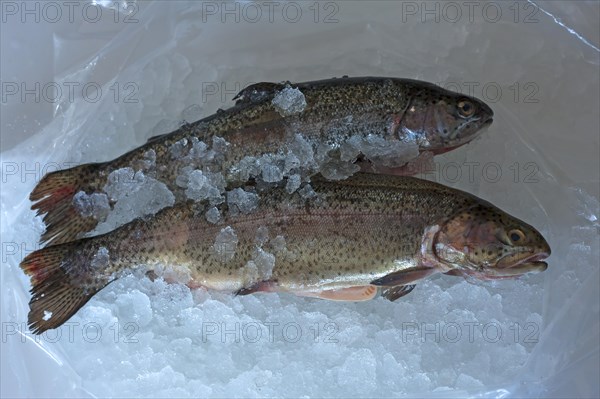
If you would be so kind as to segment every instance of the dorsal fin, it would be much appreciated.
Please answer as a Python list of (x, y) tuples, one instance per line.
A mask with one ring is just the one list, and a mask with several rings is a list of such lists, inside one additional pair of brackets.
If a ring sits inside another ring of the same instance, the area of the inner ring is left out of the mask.
[(147, 139), (147, 143), (152, 142), (156, 140), (160, 139), (166, 136), (171, 133), (167, 133), (163, 134), (157, 135), (151, 137)]
[(286, 84), (290, 84), (289, 82), (281, 83), (264, 82), (260, 82), (248, 86), (240, 91), (233, 99), (237, 104), (250, 102), (253, 103), (259, 102), (272, 97), (279, 91), (285, 88)]

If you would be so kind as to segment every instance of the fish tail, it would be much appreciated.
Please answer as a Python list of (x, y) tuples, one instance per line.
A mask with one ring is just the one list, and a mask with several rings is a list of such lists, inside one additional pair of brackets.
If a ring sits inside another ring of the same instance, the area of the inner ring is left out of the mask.
[(33, 334), (40, 334), (49, 329), (55, 328), (61, 325), (73, 315), (96, 293), (113, 280), (104, 277), (101, 271), (94, 271), (89, 266), (88, 261), (91, 257), (83, 255), (81, 251), (82, 246), (80, 241), (52, 246), (33, 252), (24, 258), (20, 266), (25, 273), (30, 276), (32, 286), (31, 290), (30, 311), (28, 317), (28, 325)]
[(91, 216), (84, 216), (74, 206), (73, 202), (74, 196), (82, 190), (88, 194), (101, 191), (103, 186), (98, 181), (98, 173), (103, 164), (87, 164), (64, 170), (60, 170), (46, 174), (36, 186), (30, 195), (30, 200), (35, 202), (31, 208), (37, 211), (37, 215), (46, 214), (43, 219), (47, 230), (41, 235), (40, 243), (57, 244), (72, 241), (78, 238), (83, 234), (92, 230), (97, 226), (98, 220)]

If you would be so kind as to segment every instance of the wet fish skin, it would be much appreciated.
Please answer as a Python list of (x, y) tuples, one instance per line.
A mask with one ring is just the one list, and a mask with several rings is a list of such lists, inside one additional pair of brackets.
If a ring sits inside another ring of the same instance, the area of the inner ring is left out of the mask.
[[(83, 216), (73, 205), (73, 196), (82, 191), (87, 194), (102, 193), (110, 173), (120, 168), (131, 167), (165, 183), (175, 196), (176, 202), (186, 201), (185, 190), (175, 183), (180, 172), (189, 162), (174, 158), (171, 149), (175, 143), (187, 140), (185, 148), (189, 152), (192, 137), (209, 144), (217, 137), (223, 137), (229, 144), (223, 157), (210, 165), (210, 170), (223, 172), (230, 188), (242, 184), (247, 181), (236, 167), (245, 156), (260, 156), (266, 153), (280, 153), (294, 138), (295, 133), (301, 133), (313, 146), (322, 141), (335, 148), (354, 135), (379, 137), (390, 142), (406, 142), (407, 146), (418, 145), (418, 151), (440, 153), (464, 144), (476, 137), (492, 120), (493, 112), (486, 104), (474, 98), (446, 90), (427, 82), (392, 78), (365, 77), (332, 79), (290, 85), (303, 93), (307, 104), (304, 111), (283, 117), (271, 100), (288, 85), (272, 83), (259, 83), (241, 91), (235, 106), (193, 123), (184, 125), (176, 131), (152, 138), (145, 144), (109, 162), (88, 164), (47, 174), (32, 191), (30, 198), (39, 215), (45, 214), (46, 231), (41, 238), (41, 243), (56, 244), (79, 238), (96, 227), (99, 221), (91, 216)], [(389, 165), (378, 166), (379, 160), (363, 156), (363, 169), (390, 173)], [(143, 166), (150, 152), (156, 157), (156, 168), (147, 171)], [(398, 167), (406, 162), (406, 154), (398, 154)], [(303, 174), (317, 173), (316, 168)]]
[[(247, 294), (259, 291), (278, 291), (338, 300), (366, 300), (380, 287), (391, 301), (411, 291), (410, 285), (436, 272), (487, 278), (513, 277), (531, 271), (540, 271), (539, 263), (551, 253), (548, 244), (534, 228), (475, 196), (431, 182), (414, 178), (371, 174), (357, 174), (346, 180), (334, 182), (315, 177), (312, 184), (319, 197), (306, 199), (277, 188), (261, 194), (257, 210), (247, 215), (233, 215), (222, 203), (223, 221), (217, 225), (207, 222), (195, 203), (187, 202), (162, 210), (153, 218), (136, 220), (107, 234), (48, 247), (32, 253), (23, 260), (21, 267), (31, 277), (32, 285), (29, 320), (32, 331), (39, 333), (62, 324), (95, 294), (109, 283), (138, 265), (150, 268), (165, 265), (173, 265), (189, 272), (191, 286)], [(257, 262), (257, 231), (267, 228), (269, 240), (261, 248), (276, 257), (272, 272), (253, 268), (250, 262)], [(238, 240), (234, 249), (215, 239), (230, 227)], [(515, 244), (506, 238), (517, 233), (526, 239)], [(275, 243), (277, 235), (285, 238), (285, 250)], [(356, 295), (352, 290), (364, 290), (365, 298)], [(46, 321), (44, 311), (53, 312)]]

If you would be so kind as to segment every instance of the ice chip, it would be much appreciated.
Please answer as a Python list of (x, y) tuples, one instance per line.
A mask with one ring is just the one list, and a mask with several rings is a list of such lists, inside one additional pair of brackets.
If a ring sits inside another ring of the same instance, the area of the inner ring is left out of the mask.
[(243, 268), (239, 269), (240, 278), (244, 287), (247, 287), (261, 280), (260, 275), (257, 265), (254, 261), (250, 260), (246, 264)]
[(97, 252), (92, 259), (91, 263), (91, 267), (95, 269), (102, 269), (108, 266), (110, 258), (109, 257), (109, 253), (108, 249), (104, 247), (100, 247)]
[(283, 171), (276, 165), (268, 162), (261, 165), (261, 171), (263, 180), (268, 183), (273, 183), (281, 181), (283, 178)]
[(92, 217), (101, 222), (105, 220), (110, 210), (109, 200), (107, 195), (103, 193), (94, 193), (88, 196), (83, 190), (74, 195), (73, 202), (74, 206), (81, 215), (85, 217)]
[[(311, 144), (300, 134), (296, 134), (293, 141), (288, 145), (288, 147), (294, 157), (298, 159), (299, 167), (306, 169), (309, 169), (315, 166), (314, 152)], [(293, 161), (293, 158), (290, 159)]]
[(233, 259), (235, 255), (237, 247), (238, 241), (237, 235), (232, 227), (228, 226), (220, 230), (220, 232), (217, 235), (214, 242), (213, 249), (215, 253), (221, 262), (227, 262)]
[(286, 248), (286, 243), (285, 238), (281, 235), (277, 236), (271, 240), (271, 245), (273, 248), (275, 252), (280, 252), (285, 250)]
[(213, 150), (217, 153), (224, 154), (227, 150), (227, 149), (230, 144), (223, 138), (218, 136), (214, 136), (213, 139)]
[(269, 237), (269, 231), (267, 227), (265, 226), (260, 226), (257, 230), (256, 234), (256, 238), (257, 244), (261, 246), (268, 241)]
[(145, 215), (151, 215), (168, 206), (172, 206), (175, 202), (175, 197), (165, 184), (151, 177), (145, 175), (142, 171), (134, 172), (133, 169), (128, 167), (113, 171), (108, 177), (108, 182), (103, 189), (109, 197), (116, 202), (103, 223), (99, 224), (95, 231), (91, 234), (98, 234), (107, 232), (124, 223)]
[(298, 88), (293, 88), (288, 85), (273, 97), (272, 103), (281, 116), (290, 116), (302, 112), (305, 108), (307, 104), (304, 94)]
[(186, 155), (187, 153), (187, 147), (188, 141), (185, 137), (170, 146), (170, 150), (172, 158), (177, 159), (182, 157)]
[(208, 222), (215, 224), (219, 222), (221, 218), (220, 210), (213, 206), (207, 211), (205, 216)]
[(229, 207), (230, 211), (238, 211), (244, 214), (248, 214), (258, 207), (258, 195), (254, 193), (247, 192), (240, 188), (237, 188), (227, 192), (227, 203)]
[(185, 192), (187, 197), (196, 201), (205, 199), (210, 189), (208, 179), (201, 170), (194, 170), (189, 173), (188, 178), (187, 188)]
[(354, 174), (360, 170), (360, 166), (357, 165), (351, 162), (338, 160), (331, 158), (323, 164), (322, 163), (320, 170), (322, 175), (326, 178), (330, 180), (341, 180), (346, 179)]
[(389, 167), (399, 167), (416, 158), (419, 154), (419, 148), (417, 144), (412, 142), (404, 142), (396, 140), (387, 140), (379, 136), (370, 134), (366, 137), (361, 139), (355, 139), (354, 143), (363, 155), (364, 154), (371, 161), (382, 166)]
[(260, 173), (260, 165), (259, 161), (256, 157), (246, 156), (236, 165), (232, 166), (229, 172), (231, 175), (236, 176), (239, 181), (247, 181), (251, 177), (258, 176)]
[(275, 263), (275, 256), (272, 254), (263, 250), (262, 248), (257, 248), (253, 259), (256, 266), (259, 274), (262, 280), (265, 280), (270, 278), (272, 274)]
[(288, 177), (286, 185), (286, 191), (290, 194), (294, 192), (300, 187), (301, 183), (301, 177), (299, 174), (295, 174)]
[(109, 174), (107, 183), (104, 190), (111, 200), (118, 200), (129, 195), (130, 193), (138, 190), (141, 185), (145, 182), (145, 176), (141, 171), (135, 172), (130, 166), (125, 168), (117, 169)]
[(188, 198), (197, 201), (202, 201), (208, 199), (211, 205), (216, 205), (223, 202), (223, 196), (220, 194), (224, 191), (225, 183), (222, 173), (204, 172), (198, 169), (193, 169), (190, 167), (186, 167), (181, 169), (181, 172), (176, 179), (176, 183), (179, 187), (186, 188), (185, 193)]
[(53, 314), (53, 312), (45, 310), (43, 312), (43, 317), (42, 317), (44, 321), (49, 321)]
[(202, 165), (210, 165), (215, 157), (215, 152), (213, 149), (209, 149), (207, 144), (195, 137), (191, 138), (192, 143), (192, 147), (189, 152), (190, 161), (194, 161)]
[(298, 191), (301, 197), (307, 199), (315, 197), (317, 195), (315, 191), (313, 189), (310, 184), (306, 184), (299, 190)]
[(284, 174), (288, 175), (291, 171), (296, 169), (300, 167), (300, 161), (298, 157), (292, 152), (290, 151), (286, 157), (284, 163)]
[(349, 141), (344, 142), (340, 147), (340, 160), (345, 161), (354, 162), (360, 153), (360, 151), (356, 145), (353, 145), (356, 143), (354, 143), (349, 140)]

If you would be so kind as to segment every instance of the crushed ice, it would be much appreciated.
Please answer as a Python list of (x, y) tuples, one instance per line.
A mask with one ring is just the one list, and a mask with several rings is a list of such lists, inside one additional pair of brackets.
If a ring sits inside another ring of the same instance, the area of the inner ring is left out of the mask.
[(97, 226), (96, 233), (101, 233), (109, 231), (136, 218), (148, 215), (152, 215), (166, 207), (172, 206), (175, 202), (175, 197), (165, 184), (151, 177), (146, 175), (141, 171), (135, 172), (131, 167), (126, 167), (114, 171), (109, 174), (107, 183), (104, 188), (104, 192), (107, 194), (111, 201), (115, 202), (113, 209), (109, 212), (106, 220)]
[(79, 191), (73, 198), (73, 204), (76, 210), (84, 217), (92, 217), (99, 221), (104, 221), (110, 211), (110, 206), (108, 196), (103, 193), (93, 193), (89, 195), (83, 191)]
[(110, 260), (109, 253), (108, 249), (104, 247), (100, 247), (97, 252), (94, 256), (91, 261), (91, 267), (94, 269), (101, 270), (108, 266)]
[(242, 188), (237, 188), (227, 192), (227, 202), (230, 212), (233, 214), (237, 213), (248, 214), (253, 211), (258, 207), (258, 202), (259, 198), (257, 194), (243, 190)]
[(272, 100), (272, 103), (281, 116), (290, 116), (302, 112), (307, 106), (306, 100), (304, 94), (297, 88), (292, 88), (291, 86), (287, 85), (284, 89), (277, 93)]
[(237, 235), (235, 231), (232, 227), (228, 226), (220, 230), (220, 232), (217, 235), (214, 242), (213, 249), (215, 253), (221, 262), (227, 262), (233, 259), (235, 255), (237, 249), (238, 239)]

